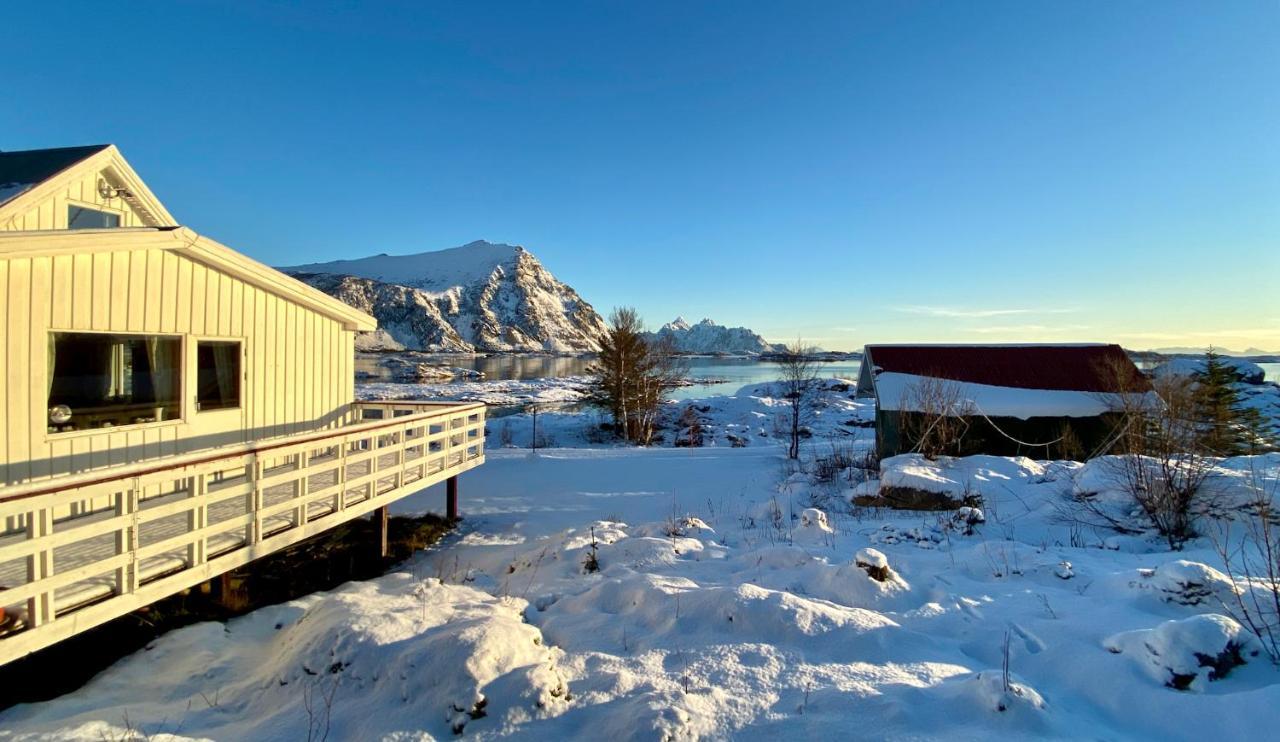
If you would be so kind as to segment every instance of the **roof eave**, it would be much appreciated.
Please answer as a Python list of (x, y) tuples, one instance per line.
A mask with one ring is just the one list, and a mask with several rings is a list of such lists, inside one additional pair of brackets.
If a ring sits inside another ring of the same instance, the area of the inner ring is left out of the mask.
[(355, 331), (372, 331), (378, 327), (373, 317), (271, 267), (256, 261), (186, 227), (144, 227), (95, 230), (48, 230), (36, 232), (0, 232), (0, 259), (30, 258), (74, 253), (79, 254), (144, 249), (160, 249), (171, 250), (227, 273), (269, 292), (296, 302), (341, 323), (345, 329)]
[(246, 256), (210, 238), (205, 237), (186, 227), (180, 227), (172, 232), (178, 239), (187, 244), (180, 250), (196, 259), (224, 270), (240, 278), (279, 295), (292, 299), (342, 323), (345, 329), (356, 331), (372, 331), (377, 329), (377, 322), (375, 318), (274, 268)]

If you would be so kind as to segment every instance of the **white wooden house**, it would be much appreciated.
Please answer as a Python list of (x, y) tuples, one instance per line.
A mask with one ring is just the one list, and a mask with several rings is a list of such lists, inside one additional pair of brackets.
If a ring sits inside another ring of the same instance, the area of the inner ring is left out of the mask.
[(456, 474), (483, 462), (484, 406), (422, 403), (368, 404), (354, 400), (354, 333), (375, 329), (375, 319), (177, 223), (112, 145), (0, 153), (0, 528), (0, 663), (195, 584), (442, 480), (450, 481), (450, 515), (456, 514)]

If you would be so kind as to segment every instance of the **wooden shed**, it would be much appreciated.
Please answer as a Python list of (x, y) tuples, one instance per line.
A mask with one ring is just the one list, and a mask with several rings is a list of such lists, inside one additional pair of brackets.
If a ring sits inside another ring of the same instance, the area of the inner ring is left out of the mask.
[(875, 397), (877, 450), (882, 457), (917, 451), (920, 435), (939, 414), (961, 420), (951, 454), (1025, 455), (1040, 458), (1075, 458), (1104, 452), (1116, 432), (1118, 394), (1150, 393), (1150, 385), (1120, 346), (1104, 344), (945, 345), (865, 345), (857, 391), (858, 396)]
[(364, 404), (354, 397), (354, 336), (377, 326), (374, 318), (177, 223), (113, 145), (0, 153), (0, 515), (0, 662), (249, 561), (483, 462), (483, 405), (426, 403)]

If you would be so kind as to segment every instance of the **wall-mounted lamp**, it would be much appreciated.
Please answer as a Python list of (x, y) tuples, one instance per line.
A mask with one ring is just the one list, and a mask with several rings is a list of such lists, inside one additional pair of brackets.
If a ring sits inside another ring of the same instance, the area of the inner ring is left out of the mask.
[(123, 196), (127, 197), (132, 195), (127, 188), (117, 187), (111, 185), (103, 178), (99, 178), (98, 183), (98, 192), (101, 197), (108, 200)]

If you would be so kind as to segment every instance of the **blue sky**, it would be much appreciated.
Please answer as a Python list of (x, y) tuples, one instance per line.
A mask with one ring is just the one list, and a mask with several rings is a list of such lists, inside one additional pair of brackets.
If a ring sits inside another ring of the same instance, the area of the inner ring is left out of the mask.
[(775, 341), (803, 337), (842, 350), (867, 342), (1106, 340), (1141, 347), (1208, 344), (1280, 350), (1280, 4), (1269, 2), (500, 3), (11, 3), (0, 31), (7, 94), (0, 110), (0, 149), (115, 142), (179, 220), (259, 259), (277, 264), (445, 248), (478, 239), (524, 244), (600, 309), (635, 304), (653, 325), (681, 315), (753, 327)]

